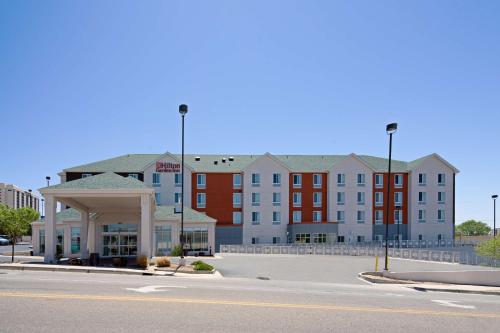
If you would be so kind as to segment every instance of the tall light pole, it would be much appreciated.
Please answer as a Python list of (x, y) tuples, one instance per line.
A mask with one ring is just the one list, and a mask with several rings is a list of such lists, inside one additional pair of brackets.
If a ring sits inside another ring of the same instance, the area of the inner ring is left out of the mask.
[(389, 141), (389, 150), (388, 173), (387, 195), (386, 204), (386, 217), (385, 215), (386, 224), (385, 237), (386, 241), (385, 248), (385, 266), (384, 270), (388, 272), (388, 258), (389, 224), (389, 208), (391, 200), (390, 199), (391, 182), (392, 184), (391, 177), (391, 170), (392, 148), (392, 136), (397, 130), (397, 123), (391, 123), (386, 126), (386, 131), (390, 138)]
[(185, 116), (188, 111), (188, 106), (185, 104), (181, 104), (179, 107), (179, 113), (181, 114), (182, 122), (182, 144), (181, 167), (181, 227), (180, 242), (182, 249), (181, 260), (181, 264), (184, 264), (184, 226), (184, 122)]
[(44, 177), (46, 178), (47, 183), (47, 187), (51, 186), (50, 185), (50, 183), (51, 177), (49, 176)]
[(494, 204), (494, 218), (493, 222), (494, 220), (493, 236), (496, 237), (496, 200), (498, 197), (498, 195), (492, 195), (492, 197)]

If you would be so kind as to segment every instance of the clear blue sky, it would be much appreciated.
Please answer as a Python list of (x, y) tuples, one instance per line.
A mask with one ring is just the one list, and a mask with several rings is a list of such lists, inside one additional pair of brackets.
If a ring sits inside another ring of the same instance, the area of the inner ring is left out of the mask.
[(500, 192), (500, 126), (500, 1), (494, 1), (180, 1), (0, 1), (0, 109), (1, 147), (0, 180), (33, 189), (43, 187), (46, 174), (58, 180), (57, 173), (64, 168), (128, 153), (180, 152), (178, 103), (189, 103), (186, 128), (187, 153), (262, 153), (339, 154), (352, 152), (383, 156), (387, 154), (386, 123), (396, 121), (401, 125), (395, 137), (394, 158), (408, 161), (436, 151), (462, 171), (457, 177), (457, 223), (472, 217), (492, 224), (492, 192)]

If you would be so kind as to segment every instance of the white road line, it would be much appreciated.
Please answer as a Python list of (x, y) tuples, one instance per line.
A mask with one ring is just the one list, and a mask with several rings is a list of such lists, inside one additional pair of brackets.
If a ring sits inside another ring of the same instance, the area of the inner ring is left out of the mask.
[(458, 301), (444, 300), (432, 300), (432, 302), (434, 302), (438, 304), (443, 306), (459, 308), (466, 309), (476, 309), (476, 307), (472, 305), (469, 305), (455, 304), (459, 302)]
[(148, 286), (137, 288), (124, 288), (127, 290), (142, 293), (162, 292), (165, 292), (169, 290), (160, 290), (160, 288), (176, 288), (185, 289), (188, 287), (182, 286), (171, 286), (173, 285), (167, 286), (161, 285), (159, 285), (154, 286)]

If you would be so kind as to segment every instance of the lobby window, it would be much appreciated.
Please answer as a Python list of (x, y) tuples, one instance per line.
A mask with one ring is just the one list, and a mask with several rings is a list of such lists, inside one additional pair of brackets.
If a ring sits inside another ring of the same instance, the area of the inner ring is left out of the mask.
[(300, 211), (293, 211), (293, 217), (292, 215), (293, 221), (293, 223), (301, 223), (302, 219), (302, 212)]
[(327, 237), (326, 233), (316, 233), (314, 234), (313, 235), (313, 242), (316, 243), (326, 243)]
[(438, 222), (445, 222), (445, 210), (440, 209), (439, 211), (438, 209)]
[(258, 173), (252, 173), (251, 177), (252, 185), (253, 186), (260, 186), (260, 174)]
[(375, 210), (375, 223), (376, 225), (380, 225), (383, 224), (383, 210)]
[(181, 204), (181, 193), (176, 192), (175, 194), (174, 192), (174, 203), (177, 204)]
[(251, 242), (253, 244), (259, 244), (259, 237), (252, 237)]
[(280, 186), (281, 184), (281, 174), (279, 173), (273, 173), (273, 186)]
[(383, 180), (383, 174), (376, 174), (375, 177), (375, 187), (378, 188), (382, 188), (383, 186), (384, 181)]
[(337, 192), (337, 204), (340, 205), (344, 205), (345, 203), (345, 192)]
[(418, 235), (418, 240), (421, 241), (423, 241), (423, 235), (421, 234)]
[(394, 213), (394, 223), (397, 224), (402, 224), (403, 222), (402, 210), (395, 210)]
[(357, 192), (357, 204), (360, 205), (364, 205), (365, 203), (365, 192)]
[(320, 192), (314, 192), (313, 195), (313, 206), (316, 207), (321, 207), (322, 205), (322, 193)]
[(395, 192), (394, 195), (394, 200), (395, 206), (402, 206), (403, 197), (403, 193), (401, 192)]
[(296, 188), (301, 188), (302, 184), (302, 175), (300, 174), (293, 174), (293, 187)]
[(253, 192), (252, 195), (252, 206), (260, 206), (260, 193)]
[(383, 192), (375, 192), (375, 206), (383, 206)]
[(279, 192), (273, 192), (273, 196), (272, 198), (273, 202), (273, 206), (280, 206), (281, 204), (281, 193)]
[(233, 206), (234, 208), (238, 208), (242, 206), (242, 204), (241, 200), (242, 194), (240, 193), (233, 193)]
[(242, 222), (242, 213), (240, 212), (233, 212), (233, 224), (238, 225), (240, 225)]
[(401, 188), (403, 185), (403, 175), (399, 174), (395, 174), (394, 177), (394, 184), (396, 188)]
[(322, 220), (321, 211), (313, 211), (313, 222), (321, 222)]
[(273, 211), (273, 224), (280, 224), (281, 222), (281, 213), (278, 211)]
[(236, 189), (240, 189), (242, 185), (242, 178), (241, 174), (233, 174), (233, 188)]
[(313, 187), (316, 188), (321, 188), (322, 184), (322, 175), (320, 174), (313, 174)]
[(427, 197), (427, 193), (425, 192), (419, 192), (418, 195), (418, 203), (421, 204), (425, 204), (427, 200), (426, 201)]
[(446, 182), (445, 181), (445, 174), (443, 173), (439, 173), (438, 176), (438, 185), (440, 186), (444, 186)]
[(260, 224), (260, 212), (254, 212), (256, 211), (252, 212), (252, 224), (256, 225)]
[(378, 234), (376, 235), (375, 236), (375, 241), (381, 242), (382, 240), (383, 242), (383, 235)]
[(339, 187), (345, 186), (345, 174), (341, 173), (337, 174), (337, 186), (341, 186)]
[(206, 194), (204, 193), (197, 193), (197, 208), (205, 208), (206, 206)]
[(92, 176), (92, 174), (90, 173), (82, 173), (82, 177), (81, 178), (93, 177)]
[(365, 186), (365, 174), (359, 173), (357, 175), (357, 186)]
[(160, 173), (152, 173), (152, 183), (154, 187), (159, 187), (161, 183), (160, 177)]
[(129, 172), (128, 177), (132, 178), (137, 179), (139, 178), (137, 173), (130, 173)]
[(273, 237), (272, 241), (274, 245), (275, 244), (279, 244), (280, 242), (280, 237), (274, 236)]
[(365, 236), (359, 235), (357, 237), (357, 242), (360, 243), (365, 241)]
[(418, 222), (421, 223), (425, 223), (426, 221), (426, 211), (421, 209), (422, 210), (418, 210)]
[(160, 203), (161, 198), (161, 194), (157, 192), (155, 192), (155, 196), (156, 204), (159, 205)]
[(339, 243), (344, 243), (345, 241), (345, 236), (338, 236), (337, 238)]
[(45, 231), (44, 229), (40, 229), (39, 232), (39, 250), (40, 254), (44, 254), (45, 252)]
[(197, 187), (198, 189), (202, 189), (206, 188), (206, 175), (204, 174), (197, 174)]
[(302, 203), (301, 197), (301, 193), (299, 192), (294, 192), (293, 195), (293, 207), (301, 207), (301, 201)]
[(418, 180), (418, 184), (421, 186), (425, 186), (426, 184), (426, 174), (424, 173), (419, 173)]
[(174, 186), (179, 187), (183, 186), (182, 185), (182, 174), (180, 173), (175, 173), (174, 176)]
[(445, 202), (445, 192), (438, 192), (438, 203), (440, 204), (444, 204)]
[(71, 253), (74, 254), (79, 253), (80, 251), (80, 227), (71, 227)]
[(337, 221), (340, 225), (341, 224), (345, 223), (345, 211), (337, 211)]
[(155, 256), (162, 256), (166, 255), (171, 251), (172, 245), (172, 231), (170, 226), (166, 225), (156, 225), (155, 228), (154, 242), (155, 248)]
[(295, 235), (295, 242), (298, 243), (310, 243), (310, 234), (302, 233)]
[(358, 210), (357, 213), (357, 223), (363, 224), (364, 222), (365, 224), (365, 211), (363, 210)]

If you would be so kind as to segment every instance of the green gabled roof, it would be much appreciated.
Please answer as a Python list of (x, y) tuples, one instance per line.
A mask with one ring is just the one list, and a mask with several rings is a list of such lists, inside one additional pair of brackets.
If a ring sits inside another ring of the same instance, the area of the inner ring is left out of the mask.
[[(216, 222), (216, 220), (206, 215), (195, 210), (185, 206), (184, 209), (184, 222)], [(175, 213), (175, 206), (157, 206), (154, 216), (156, 220), (157, 219), (180, 220), (180, 213)]]
[[(387, 172), (388, 168), (388, 159), (364, 155), (357, 155), (360, 159), (364, 161), (369, 165), (377, 172)], [(408, 170), (407, 166), (407, 162), (396, 160), (392, 160), (391, 165), (391, 172), (407, 172)]]
[(124, 177), (116, 174), (112, 172), (107, 172), (102, 174), (97, 175), (66, 182), (41, 189), (41, 190), (48, 189), (72, 189), (76, 190), (81, 189), (149, 189), (143, 182), (131, 177)]
[(285, 165), (287, 166), (290, 171), (295, 172), (305, 171), (306, 172), (324, 172), (328, 170), (335, 164), (341, 161), (347, 157), (346, 155), (272, 155)]
[(155, 161), (162, 154), (129, 154), (87, 164), (86, 164), (62, 170), (68, 172), (138, 172), (142, 172), (147, 165)]
[(79, 211), (73, 208), (69, 208), (56, 213), (56, 221), (71, 220), (81, 220), (81, 216)]

